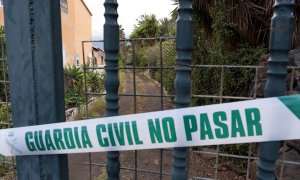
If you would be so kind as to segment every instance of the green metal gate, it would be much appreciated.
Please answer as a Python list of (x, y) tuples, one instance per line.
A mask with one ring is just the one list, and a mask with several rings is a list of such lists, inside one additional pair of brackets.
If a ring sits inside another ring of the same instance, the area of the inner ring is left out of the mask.
[[(8, 0), (4, 2), (5, 12), (5, 22), (9, 83), (5, 74), (6, 70), (5, 63), (6, 59), (4, 41), (1, 37), (2, 59), (2, 75), (0, 82), (4, 86), (5, 102), (1, 102), (1, 106), (6, 107), (7, 122), (2, 123), (11, 128), (9, 113), (10, 100), (13, 114), (13, 126), (17, 127), (52, 123), (65, 121), (63, 86), (63, 74), (60, 17), (60, 6), (58, 0)], [(160, 64), (155, 67), (135, 67), (134, 49), (133, 45), (133, 64), (129, 67), (119, 67), (118, 63), (119, 41), (119, 30), (117, 9), (118, 5), (116, 0), (105, 0), (104, 48), (106, 56), (105, 77), (105, 85), (106, 93), (98, 94), (86, 91), (86, 118), (89, 118), (88, 109), (88, 95), (106, 96), (106, 117), (119, 115), (119, 96), (133, 96), (133, 113), (137, 112), (137, 97), (152, 98), (160, 98), (160, 110), (164, 110), (164, 99), (173, 98), (177, 109), (190, 106), (192, 98), (218, 98), (221, 104), (225, 98), (239, 100), (256, 98), (256, 94), (246, 97), (234, 97), (223, 94), (224, 82), (224, 71), (231, 68), (242, 69), (253, 69), (255, 80), (254, 88), (256, 88), (259, 70), (266, 67), (254, 66), (202, 65), (191, 65), (193, 43), (192, 0), (179, 0), (176, 41), (176, 49), (177, 53), (175, 67), (164, 67), (162, 51), (160, 51)], [(248, 156), (220, 153), (220, 146), (214, 147), (215, 151), (209, 152), (204, 149), (179, 148), (159, 150), (155, 169), (139, 168), (139, 152), (123, 153), (131, 158), (126, 161), (121, 160), (125, 165), (120, 164), (120, 152), (106, 152), (107, 161), (102, 162), (94, 161), (97, 157), (103, 155), (88, 154), (87, 162), (80, 162), (89, 168), (89, 174), (84, 174), (83, 178), (93, 179), (92, 172), (94, 167), (105, 166), (108, 179), (120, 179), (120, 177), (130, 177), (127, 179), (140, 179), (144, 178), (155, 179), (226, 179), (226, 173), (219, 170), (222, 157), (238, 159), (247, 163), (246, 173), (237, 178), (250, 179), (251, 161), (259, 160), (257, 175), (257, 179), (275, 179), (275, 163), (278, 157), (280, 142), (266, 142), (259, 145), (259, 157), (252, 157), (253, 143), (248, 146), (249, 151)], [(272, 19), (271, 34), (269, 49), (270, 53), (267, 84), (265, 90), (265, 97), (271, 97), (285, 95), (286, 91), (285, 79), (287, 72), (287, 56), (291, 46), (293, 27), (294, 22), (293, 13), (295, 2), (291, 0), (277, 0), (274, 7), (274, 15)], [(16, 167), (18, 179), (69, 179), (67, 155), (44, 155), (40, 156), (16, 157)], [(197, 95), (191, 94), (191, 88), (192, 82), (191, 73), (194, 68), (214, 68), (220, 70), (220, 95)], [(137, 85), (136, 78), (137, 72), (142, 69), (152, 69), (160, 72), (160, 94), (138, 94), (136, 90)], [(129, 71), (133, 76), (133, 94), (118, 94), (119, 80), (118, 74), (120, 70)], [(167, 71), (174, 71), (174, 68), (176, 72), (175, 85), (175, 94), (166, 95), (163, 91), (163, 85), (162, 72)], [(197, 165), (201, 164), (196, 157), (204, 154), (213, 156), (211, 170), (204, 172)], [(282, 179), (283, 173), (286, 166), (299, 166), (300, 162), (292, 160), (280, 159), (280, 173), (278, 177)], [(172, 38), (160, 38), (122, 40), (133, 44), (137, 42), (151, 40), (157, 41), (162, 50), (162, 41), (172, 41)], [(2, 158), (1, 164), (15, 164), (13, 157), (9, 163), (7, 158)], [(165, 157), (170, 156), (172, 152), (172, 162), (165, 163)], [(83, 67), (85, 72), (94, 68)], [(130, 175), (122, 176), (125, 172), (134, 173)], [(288, 67), (293, 70), (299, 67)], [(14, 174), (13, 167), (10, 171)], [(197, 167), (198, 171), (191, 167)], [(8, 94), (8, 83), (10, 90)], [(83, 45), (88, 42), (84, 41)]]

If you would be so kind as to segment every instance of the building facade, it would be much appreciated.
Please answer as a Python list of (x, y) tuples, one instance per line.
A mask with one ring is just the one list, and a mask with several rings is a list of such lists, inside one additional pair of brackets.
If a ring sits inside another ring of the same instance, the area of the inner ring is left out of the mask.
[[(84, 51), (84, 57), (83, 56), (82, 45), (82, 41), (92, 41), (92, 14), (87, 6), (83, 0), (60, 0), (61, 6), (61, 17), (62, 37), (62, 41), (63, 63), (65, 67), (71, 65), (81, 66), (83, 63), (83, 57), (87, 62), (92, 56), (92, 44), (90, 43), (85, 44)], [(0, 25), (4, 25), (3, 0), (0, 0)]]
[(90, 62), (90, 66), (94, 67), (98, 67), (103, 68), (105, 65), (105, 55), (104, 51), (100, 48), (92, 47), (92, 57), (93, 57)]
[(92, 14), (86, 5), (83, 0), (61, 0), (61, 20), (62, 26), (63, 58), (64, 66), (73, 65), (79, 66), (83, 64), (83, 58), (85, 59), (86, 63), (92, 56), (91, 52), (92, 48), (92, 44), (88, 43), (84, 44), (84, 57), (83, 56), (82, 47), (82, 41), (92, 41)]

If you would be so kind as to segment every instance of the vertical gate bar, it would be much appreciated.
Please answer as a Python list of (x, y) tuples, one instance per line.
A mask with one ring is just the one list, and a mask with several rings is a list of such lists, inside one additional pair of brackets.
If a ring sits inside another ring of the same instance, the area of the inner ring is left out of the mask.
[[(163, 103), (163, 59), (162, 54), (163, 56), (162, 51), (162, 39), (160, 36), (159, 40), (160, 52), (160, 83), (161, 81), (160, 90), (160, 94), (161, 106), (160, 110), (162, 111), (164, 110)], [(163, 149), (160, 149), (160, 180), (162, 180), (163, 164)]]
[(252, 143), (249, 143), (248, 153), (247, 164), (246, 179), (247, 180), (249, 179), (250, 171), (251, 157), (252, 147)]
[[(87, 120), (89, 118), (88, 113), (88, 100), (87, 85), (87, 81), (86, 72), (87, 74), (86, 68), (85, 53), (84, 44), (86, 43), (83, 41), (81, 42), (82, 46), (82, 53), (83, 63), (84, 79), (84, 83), (85, 95), (85, 99), (86, 103), (85, 101), (86, 112), (86, 116)], [(89, 169), (89, 179), (92, 180), (91, 165), (91, 153), (88, 153)]]
[[(292, 47), (292, 40), (294, 24), (294, 16), (293, 12), (295, 1), (293, 0), (276, 0), (274, 7), (274, 14), (272, 18), (271, 28), (270, 33), (270, 40), (269, 45), (270, 57), (268, 61), (268, 77), (266, 85), (264, 92), (265, 97), (273, 97), (285, 95), (286, 91), (286, 83), (285, 79), (287, 74), (288, 52)], [(259, 144), (259, 158), (260, 158), (258, 166), (257, 179), (262, 180), (272, 180), (276, 178), (274, 173), (276, 168), (275, 163), (277, 159), (280, 146), (280, 141), (274, 142), (265, 142)]]
[(163, 50), (162, 39), (160, 36), (159, 40), (160, 48), (160, 78), (161, 84), (160, 89), (161, 107), (161, 111), (164, 110), (163, 104), (164, 106), (163, 99), (163, 56), (162, 58), (163, 54), (162, 52)]
[[(14, 127), (19, 127), (53, 123), (65, 121), (64, 92), (61, 27), (60, 10), (60, 0), (45, 0), (41, 1), (35, 0), (9, 0), (4, 2), (5, 25), (10, 85), (13, 120)], [(52, 179), (63, 180), (68, 179), (68, 164), (67, 155), (42, 155), (38, 156), (23, 156), (17, 157), (18, 180), (37, 180)]]
[[(119, 87), (118, 68), (118, 63), (119, 41), (119, 26), (117, 21), (118, 17), (117, 9), (118, 5), (117, 0), (105, 0), (104, 5), (105, 9), (104, 40), (104, 49), (106, 58), (105, 59), (106, 63), (105, 70), (106, 74), (105, 78), (106, 100), (106, 117), (116, 116), (119, 115), (119, 107), (118, 103), (119, 99), (118, 92)], [(107, 160), (107, 172), (109, 180), (115, 180), (119, 179), (120, 169), (119, 154), (118, 150), (113, 152), (106, 152)]]
[(255, 85), (254, 83), (254, 89), (253, 98), (256, 99), (257, 97), (257, 91), (256, 93), (257, 89), (258, 79), (258, 73), (259, 69), (257, 66), (255, 69), (255, 83), (254, 81)]
[(85, 58), (85, 54), (84, 43), (86, 42), (82, 41), (82, 53), (83, 63), (84, 79), (84, 85), (85, 97), (85, 101), (86, 115), (86, 119), (89, 119), (88, 112), (88, 100), (87, 85), (87, 75), (86, 77), (87, 70)]
[(136, 115), (137, 111), (137, 105), (136, 100), (137, 102), (136, 95), (136, 64), (135, 55), (134, 40), (132, 40), (132, 57), (133, 63), (132, 61), (133, 65), (133, 75), (134, 91), (134, 112)]
[(224, 84), (224, 67), (222, 64), (221, 69), (220, 84), (220, 94), (219, 103), (222, 104), (223, 102), (223, 98)]
[(293, 91), (295, 76), (295, 67), (292, 68), (292, 74), (291, 72), (292, 76), (291, 74), (290, 84), (289, 91)]
[[(175, 89), (176, 93), (175, 98), (176, 108), (181, 108), (190, 107), (191, 99), (191, 65), (193, 42), (193, 33), (192, 10), (192, 0), (179, 0), (178, 15), (176, 30), (176, 49), (177, 53), (176, 60), (176, 68)], [(186, 169), (187, 159), (187, 148), (182, 147), (180, 148), (174, 148), (173, 159), (172, 180), (183, 180), (187, 179), (187, 173)]]
[[(138, 113), (137, 112), (137, 105), (136, 100), (137, 102), (136, 95), (136, 66), (135, 55), (134, 40), (132, 40), (132, 52), (133, 68), (133, 75), (134, 91), (134, 114)], [(136, 150), (134, 151), (135, 155), (135, 180), (137, 180), (137, 152)]]
[[(220, 85), (220, 94), (219, 103), (221, 104), (223, 103), (223, 99), (224, 83), (224, 74), (225, 68), (223, 64), (221, 67)], [(215, 170), (214, 175), (216, 180), (217, 179), (218, 173), (219, 159), (220, 147), (219, 145), (215, 146), (217, 147), (216, 153), (217, 151), (216, 157)]]
[(283, 157), (281, 162), (281, 166), (280, 171), (279, 180), (282, 180), (284, 170), (284, 166), (285, 162), (286, 154), (287, 149), (286, 142), (284, 142), (283, 147), (283, 154), (282, 152)]

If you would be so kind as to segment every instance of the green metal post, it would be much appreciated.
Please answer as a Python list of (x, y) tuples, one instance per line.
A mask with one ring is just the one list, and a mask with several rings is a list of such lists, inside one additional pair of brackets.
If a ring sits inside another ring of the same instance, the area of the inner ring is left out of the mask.
[[(268, 78), (265, 89), (264, 93), (266, 97), (273, 97), (285, 95), (286, 91), (286, 81), (285, 81), (287, 73), (288, 55), (289, 50), (292, 48), (292, 42), (294, 23), (294, 16), (293, 12), (295, 1), (293, 0), (276, 0), (274, 7), (274, 14), (272, 18), (271, 28), (270, 33), (270, 40), (269, 45), (270, 57), (268, 63)], [(259, 144), (259, 155), (260, 159), (258, 167), (257, 179), (262, 180), (275, 180), (275, 170), (276, 168), (275, 163), (278, 157), (278, 153), (280, 146), (280, 142), (265, 142)]]
[[(176, 61), (176, 70), (175, 87), (176, 95), (175, 100), (176, 104), (176, 108), (181, 108), (190, 107), (191, 99), (191, 66), (190, 68), (191, 63), (193, 43), (193, 33), (192, 10), (192, 0), (179, 0), (178, 16), (176, 29), (176, 48), (177, 52)], [(187, 166), (187, 148), (174, 148), (173, 160), (172, 179), (175, 180), (183, 180), (187, 179), (186, 164)]]
[[(4, 3), (5, 25), (8, 56), (9, 75), (13, 120), (14, 127), (18, 127), (44, 124), (61, 122), (65, 121), (64, 96), (62, 49), (60, 9), (60, 0), (6, 0)], [(40, 156), (23, 156), (17, 157), (17, 171), (19, 180), (41, 180), (52, 179), (63, 180), (68, 179), (68, 166), (67, 155), (42, 155)]]
[[(106, 97), (106, 116), (109, 117), (118, 115), (119, 107), (118, 103), (119, 99), (118, 92), (119, 87), (118, 68), (118, 63), (119, 41), (119, 26), (117, 21), (118, 17), (117, 9), (118, 5), (117, 0), (105, 0), (104, 7), (105, 5), (105, 15), (104, 13), (105, 18), (104, 31), (104, 46), (106, 66), (105, 67), (106, 75), (105, 79)], [(107, 155), (107, 169), (108, 179), (115, 180), (119, 179), (120, 167), (119, 156), (119, 152), (107, 152), (106, 157)]]

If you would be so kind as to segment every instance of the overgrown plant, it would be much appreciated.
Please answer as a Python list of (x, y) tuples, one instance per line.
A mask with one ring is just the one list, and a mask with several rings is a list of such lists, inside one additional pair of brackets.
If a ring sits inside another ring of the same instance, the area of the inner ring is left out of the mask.
[[(8, 81), (8, 70), (7, 61), (6, 46), (5, 35), (4, 26), (0, 26), (0, 36), (1, 40), (0, 47), (1, 45), (0, 56), (0, 81), (4, 81), (2, 80), (6, 79), (4, 80)], [(9, 92), (8, 83), (7, 84), (6, 83), (7, 87), (5, 90), (4, 84), (3, 82), (0, 82), (0, 102), (2, 101), (6, 101), (6, 93), (7, 93), (8, 97), (9, 96)], [(4, 57), (4, 59), (1, 58)], [(7, 91), (7, 92), (4, 91), (6, 90)], [(3, 48), (3, 52), (2, 50)]]
[(3, 129), (8, 128), (8, 123), (12, 123), (12, 117), (11, 106), (9, 103), (8, 105), (4, 104), (2, 105), (0, 105), (0, 120), (1, 124), (0, 125), (0, 129)]
[(66, 108), (75, 107), (77, 107), (84, 102), (83, 87), (84, 74), (81, 68), (74, 65), (73, 66), (69, 66), (64, 69), (64, 73), (65, 91), (65, 104)]
[(175, 93), (174, 81), (175, 79), (175, 64), (176, 54), (175, 41), (173, 40), (167, 40), (169, 41), (164, 41), (162, 44), (162, 59), (163, 67), (167, 67), (172, 69), (163, 69), (162, 72), (162, 78), (163, 82), (161, 82), (160, 71), (157, 71), (155, 75), (155, 78), (159, 83), (160, 81), (169, 95), (174, 95)]
[[(239, 42), (238, 46), (236, 47), (231, 46), (230, 42), (235, 24), (233, 24), (229, 21), (229, 17), (234, 7), (230, 6), (223, 0), (218, 0), (215, 6), (212, 6), (209, 11), (210, 16), (212, 20), (211, 26), (212, 32), (209, 37), (205, 32), (203, 26), (198, 18), (200, 18), (196, 11), (194, 17), (195, 32), (194, 41), (193, 64), (212, 65), (258, 65), (258, 58), (267, 51), (263, 46), (256, 46), (250, 45), (244, 42)], [(247, 95), (250, 91), (251, 83), (254, 78), (255, 73), (252, 69), (236, 68), (225, 69), (217, 68), (198, 68), (193, 69), (192, 77), (193, 81), (192, 88), (193, 94), (208, 95), (220, 95), (237, 96)], [(197, 98), (199, 99), (193, 99), (193, 105), (201, 105), (219, 103), (218, 99)], [(223, 87), (221, 90), (221, 78), (223, 78)]]
[[(210, 6), (208, 12), (211, 22), (211, 26), (208, 28), (207, 24), (203, 24), (201, 12), (195, 11), (194, 14), (194, 40), (193, 65), (258, 65), (259, 58), (266, 52), (266, 50), (263, 45), (259, 46), (251, 45), (244, 41), (241, 41), (236, 44), (231, 42), (237, 25), (231, 22), (231, 16), (232, 12), (236, 7), (229, 4), (224, 0), (217, 0), (215, 6)], [(201, 95), (217, 95), (232, 96), (247, 96), (250, 92), (251, 85), (255, 75), (255, 70), (243, 68), (219, 68), (198, 67), (193, 68), (192, 77), (192, 94)], [(238, 144), (236, 145), (227, 145), (221, 146), (221, 152), (239, 155), (248, 155), (248, 144)], [(206, 98), (194, 98), (192, 101), (193, 106), (205, 105), (210, 104), (220, 103), (220, 99)], [(242, 168), (246, 166), (243, 161), (234, 161), (233, 164)], [(210, 33), (205, 32), (207, 29), (212, 29)], [(234, 101), (232, 100), (223, 100), (226, 101)]]
[(94, 71), (88, 71), (86, 75), (86, 81), (88, 90), (95, 93), (101, 93), (103, 91), (104, 87), (104, 75)]

